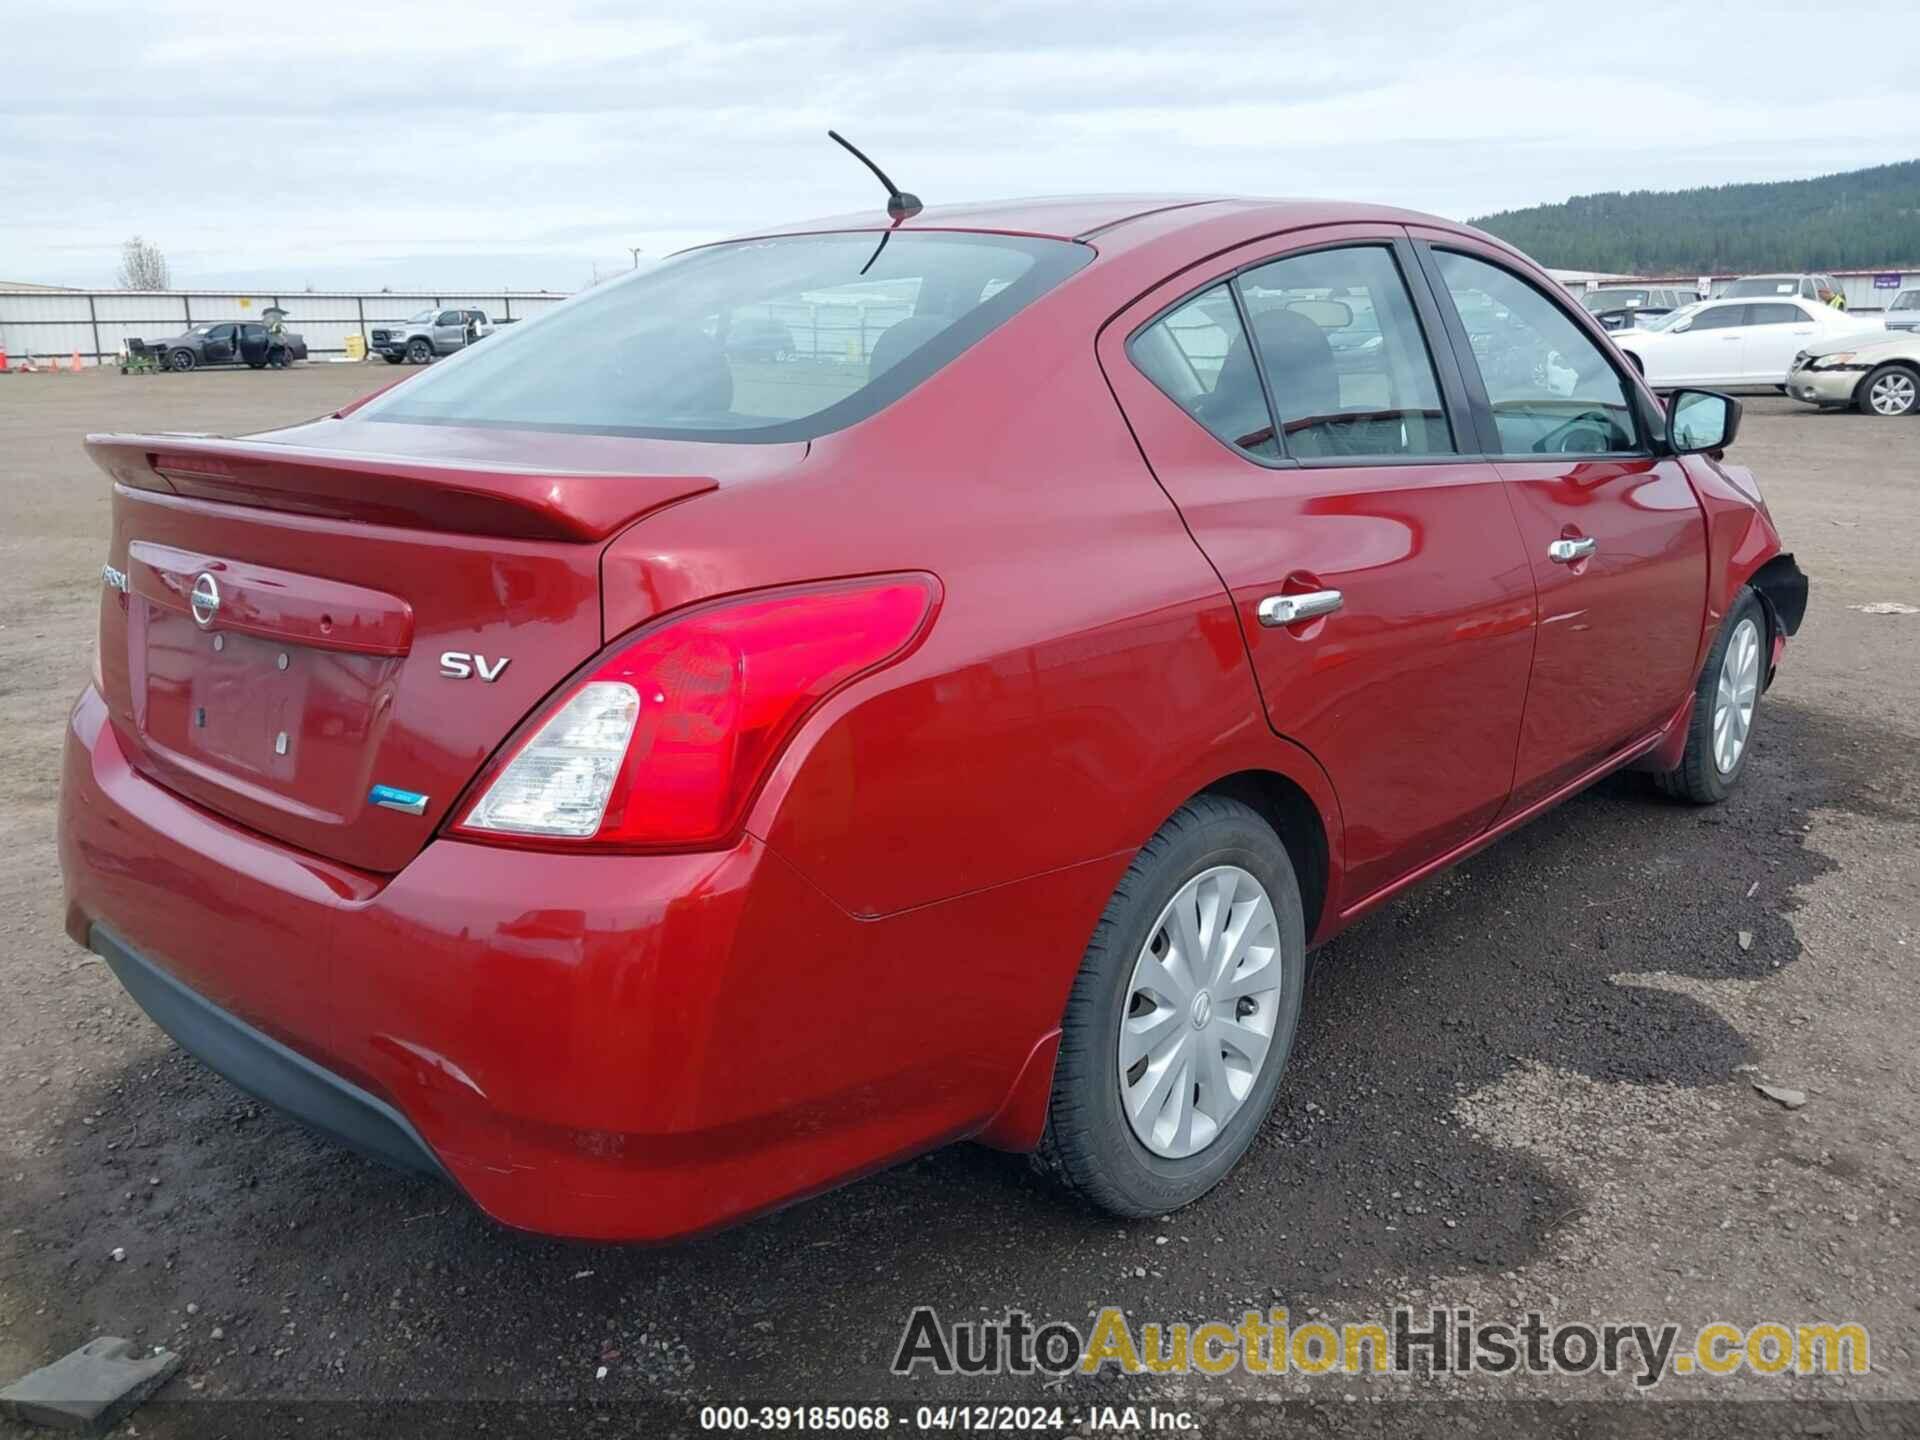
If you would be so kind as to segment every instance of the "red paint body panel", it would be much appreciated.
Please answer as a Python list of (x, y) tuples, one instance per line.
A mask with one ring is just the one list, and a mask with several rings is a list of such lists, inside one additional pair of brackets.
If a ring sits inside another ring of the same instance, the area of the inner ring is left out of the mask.
[(139, 776), (120, 750), (99, 698), (89, 691), (73, 713), (62, 785), (61, 851), (74, 930), (105, 917), (171, 973), (211, 1000), (404, 1111), (472, 1199), (505, 1224), (587, 1238), (658, 1239), (715, 1227), (992, 1123), (1058, 1018), (1073, 966), (1032, 974), (1035, 957), (1078, 953), (1126, 860), (1095, 861), (873, 923), (852, 918), (751, 837), (729, 851), (667, 856), (558, 856), (439, 841), (387, 882), (315, 861), (209, 815)]
[[(578, 542), (599, 540), (647, 510), (715, 487), (711, 477), (570, 471), (556, 466), (511, 466), (497, 462), (485, 469), (445, 461), (425, 462), (394, 453), (405, 443), (396, 436), (381, 437), (390, 445), (378, 458), (238, 440), (145, 436), (93, 436), (87, 445), (99, 465), (123, 484), (241, 506), (392, 526), (410, 526), (508, 538)], [(439, 426), (428, 433), (442, 441), (437, 456), (454, 448)]]
[[(118, 484), (108, 562), (128, 580), (102, 604), (102, 683), (75, 706), (63, 765), (60, 843), (73, 934), (101, 924), (197, 993), (400, 1111), (470, 1197), (505, 1224), (590, 1238), (665, 1239), (730, 1223), (961, 1136), (1020, 1150), (1040, 1139), (1065, 999), (1099, 914), (1139, 846), (1197, 791), (1245, 775), (1304, 796), (1327, 854), (1315, 940), (1622, 762), (1664, 751), (1730, 596), (1780, 545), (1743, 472), (1706, 459), (1261, 468), (1224, 449), (1141, 377), (1123, 352), (1131, 325), (1212, 274), (1329, 233), (1385, 235), (1426, 217), (1315, 202), (1119, 198), (926, 211), (905, 226), (1090, 237), (1096, 259), (867, 421), (803, 444), (717, 444), (382, 423), (354, 410), (244, 442), (122, 437), (93, 442)], [(685, 607), (775, 586), (904, 572), (937, 576), (942, 600), (932, 626), (904, 658), (840, 688), (808, 715), (765, 775), (740, 833), (717, 848), (651, 855), (462, 843), (443, 825), (492, 754), (609, 644)], [(1252, 615), (1263, 594), (1309, 583), (1344, 589), (1348, 610), (1305, 626), (1268, 631)], [(1539, 562), (1569, 524), (1603, 539), (1609, 564), (1574, 577)], [(511, 658), (493, 684), (455, 683), (439, 671), (442, 651)], [(229, 625), (198, 626), (184, 598), (202, 570), (220, 578)], [(373, 783), (427, 793), (421, 817), (366, 805)]]
[[(1699, 504), (1679, 459), (1501, 462), (1539, 596), (1539, 621), (1527, 710), (1508, 807), (1518, 811), (1665, 723), (1692, 684), (1707, 582), (1705, 530)], [(1553, 563), (1546, 553), (1553, 540), (1584, 538), (1599, 542), (1592, 557), (1569, 564)]]
[[(369, 871), (396, 871), (418, 852), (430, 832), (417, 818), (367, 806), (370, 786), (389, 783), (428, 795), (429, 822), (438, 820), (501, 740), (543, 696), (601, 644), (597, 548), (416, 530), (234, 506), (117, 485), (109, 563), (127, 570), (134, 552), (191, 557), (234, 590), (248, 628), (222, 634), (224, 650), (189, 617), (178, 596), (155, 578), (102, 607), (100, 667), (113, 724), (132, 764), (185, 796), (304, 851)], [(402, 609), (410, 616), (410, 648), (400, 655), (342, 653), (326, 635), (299, 636), (283, 614), (270, 624), (257, 610), (274, 585), (305, 614), (333, 595), (351, 592), (380, 612), (390, 642), (398, 637)], [(446, 649), (515, 658), (494, 683), (449, 690), (437, 668)]]
[[(1272, 727), (1310, 752), (1335, 776), (1347, 817), (1343, 892), (1358, 896), (1389, 882), (1483, 830), (1507, 798), (1533, 649), (1534, 585), (1501, 479), (1491, 466), (1448, 463), (1279, 469), (1262, 465), (1217, 441), (1136, 369), (1126, 355), (1126, 339), (1142, 324), (1191, 290), (1252, 261), (1336, 240), (1364, 243), (1393, 237), (1373, 226), (1304, 229), (1283, 241), (1229, 251), (1146, 295), (1103, 330), (1101, 362), (1144, 453), (1228, 589)], [(1338, 588), (1346, 598), (1337, 619), (1269, 629), (1256, 618), (1265, 596)]]

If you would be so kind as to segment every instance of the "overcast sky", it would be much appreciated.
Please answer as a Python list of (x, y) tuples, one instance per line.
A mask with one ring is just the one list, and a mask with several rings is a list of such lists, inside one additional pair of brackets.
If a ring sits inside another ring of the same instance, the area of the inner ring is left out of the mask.
[(781, 220), (880, 206), (879, 187), (823, 134), (839, 127), (928, 202), (1079, 191), (1173, 191), (1337, 196), (1401, 204), (1458, 218), (1595, 191), (1800, 177), (1920, 156), (1920, 67), (1893, 10), (1824, 23), (1804, 4), (1549, 5), (1498, 0), (1220, 4), (1199, 0), (1086, 0), (1060, 5), (714, 0), (658, 8), (560, 0), (145, 0), (10, 0), (0, 18), (0, 280), (111, 285), (121, 240), (139, 231), (169, 255), (176, 285), (575, 288), (631, 259)]

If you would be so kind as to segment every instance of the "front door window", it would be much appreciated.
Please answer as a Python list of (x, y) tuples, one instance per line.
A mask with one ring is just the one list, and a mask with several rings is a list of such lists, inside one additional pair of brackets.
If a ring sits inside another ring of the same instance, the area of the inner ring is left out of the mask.
[(1638, 431), (1625, 382), (1599, 348), (1553, 301), (1511, 272), (1459, 252), (1436, 250), (1434, 256), (1441, 278), (1466, 331), (1490, 404), (1500, 452), (1509, 455), (1630, 453), (1639, 449)]

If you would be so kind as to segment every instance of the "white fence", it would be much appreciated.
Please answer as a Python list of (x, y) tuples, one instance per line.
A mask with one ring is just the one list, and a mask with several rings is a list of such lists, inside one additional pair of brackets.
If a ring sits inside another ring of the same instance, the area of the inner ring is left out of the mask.
[(396, 324), (429, 307), (478, 308), (497, 321), (525, 319), (569, 297), (557, 292), (496, 292), (485, 294), (417, 292), (306, 292), (277, 294), (218, 291), (118, 291), (0, 291), (0, 345), (16, 364), (28, 354), (66, 358), (76, 352), (93, 363), (113, 362), (129, 337), (154, 341), (200, 323), (259, 320), (263, 311), (276, 305), (285, 311), (287, 328), (302, 335), (311, 355), (344, 354), (347, 336), (358, 333), (364, 341), (371, 326)]

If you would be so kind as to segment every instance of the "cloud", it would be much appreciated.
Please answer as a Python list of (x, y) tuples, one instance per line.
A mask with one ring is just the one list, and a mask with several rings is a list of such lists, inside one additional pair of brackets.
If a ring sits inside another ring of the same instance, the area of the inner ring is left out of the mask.
[(422, 283), (419, 266), (511, 268), (511, 282), (576, 287), (642, 245), (650, 254), (783, 219), (877, 206), (871, 179), (823, 138), (830, 123), (871, 148), (901, 182), (933, 202), (1080, 190), (1308, 194), (1386, 201), (1458, 217), (1590, 191), (1801, 176), (1920, 155), (1920, 81), (1895, 47), (1860, 44), (1829, 65), (1781, 38), (1805, 31), (1804, 12), (1786, 4), (1745, 6), (1737, 24), (1700, 0), (1615, 6), (1600, 23), (1587, 12), (1496, 0), (1468, 10), (1391, 0), (1365, 7), (1287, 4), (939, 4), (719, 0), (654, 12), (591, 0), (535, 6), (504, 0), (372, 0), (266, 9), (238, 0), (179, 0), (129, 13), (119, 1), (74, 0), (15, 8), (0, 63), (0, 151), (7, 168), (0, 278), (107, 284), (121, 239), (136, 230), (163, 245), (183, 282)]

